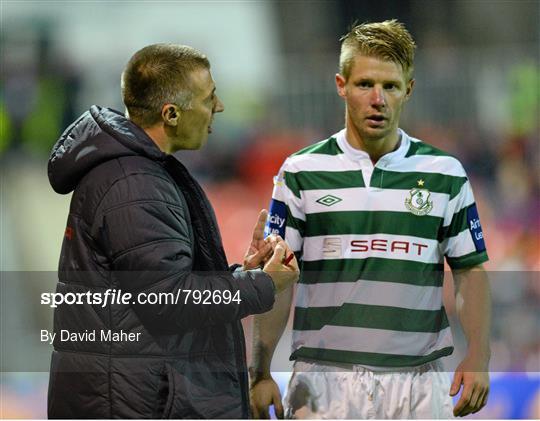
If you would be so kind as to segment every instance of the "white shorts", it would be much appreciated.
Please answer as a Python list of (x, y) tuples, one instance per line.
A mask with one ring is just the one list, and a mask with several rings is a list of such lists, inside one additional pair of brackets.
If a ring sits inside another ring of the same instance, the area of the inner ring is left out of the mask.
[(446, 419), (453, 418), (453, 403), (449, 393), (451, 383), (448, 375), (442, 368), (442, 363), (438, 361), (431, 362), (421, 366), (390, 371), (372, 371), (358, 365), (329, 365), (299, 360), (295, 362), (293, 373), (288, 386), (284, 402), (286, 418), (293, 419), (319, 418), (324, 419), (380, 419), (413, 418)]

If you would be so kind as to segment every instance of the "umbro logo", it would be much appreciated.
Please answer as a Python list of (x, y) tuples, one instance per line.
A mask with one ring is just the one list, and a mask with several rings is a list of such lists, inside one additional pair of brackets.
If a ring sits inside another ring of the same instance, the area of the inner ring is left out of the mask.
[(326, 195), (326, 196), (319, 198), (316, 202), (325, 206), (331, 206), (337, 203), (342, 201), (342, 199), (332, 195)]

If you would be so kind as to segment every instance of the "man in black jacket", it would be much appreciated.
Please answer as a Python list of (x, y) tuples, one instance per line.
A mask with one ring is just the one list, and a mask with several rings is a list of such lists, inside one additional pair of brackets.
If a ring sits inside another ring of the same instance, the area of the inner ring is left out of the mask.
[[(113, 110), (93, 106), (66, 130), (53, 148), (48, 170), (50, 183), (59, 194), (73, 193), (59, 265), (58, 297), (78, 296), (77, 304), (60, 304), (54, 311), (54, 344), (49, 382), (48, 413), (50, 418), (245, 418), (249, 416), (244, 339), (240, 319), (251, 314), (266, 312), (272, 307), (276, 293), (285, 289), (298, 278), (297, 261), (284, 259), (292, 253), (280, 238), (265, 243), (262, 235), (266, 213), (261, 211), (243, 267), (229, 268), (212, 208), (201, 188), (172, 153), (181, 149), (199, 149), (209, 136), (214, 113), (223, 111), (223, 105), (216, 94), (207, 57), (187, 46), (158, 44), (145, 47), (132, 57), (122, 76), (122, 93), (127, 116)], [(263, 270), (249, 270), (264, 265)]]

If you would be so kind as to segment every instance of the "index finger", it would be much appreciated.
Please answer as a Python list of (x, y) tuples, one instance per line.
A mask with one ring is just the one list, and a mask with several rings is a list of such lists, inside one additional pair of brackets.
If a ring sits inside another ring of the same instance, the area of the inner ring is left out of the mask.
[(471, 386), (467, 385), (463, 390), (459, 400), (455, 407), (454, 408), (454, 415), (457, 416), (461, 415), (465, 407), (469, 404), (472, 393)]
[(262, 209), (259, 213), (258, 219), (254, 227), (253, 231), (253, 235), (252, 239), (256, 241), (263, 240), (264, 238), (264, 229), (266, 224), (267, 216), (268, 218), (268, 213), (266, 209)]
[(483, 400), (484, 390), (482, 387), (476, 386), (472, 394), (470, 399), (469, 406), (474, 410), (481, 404)]
[(488, 390), (483, 390), (481, 394), (475, 407), (472, 412), (473, 414), (479, 411), (484, 407), (487, 402), (486, 398), (488, 393)]

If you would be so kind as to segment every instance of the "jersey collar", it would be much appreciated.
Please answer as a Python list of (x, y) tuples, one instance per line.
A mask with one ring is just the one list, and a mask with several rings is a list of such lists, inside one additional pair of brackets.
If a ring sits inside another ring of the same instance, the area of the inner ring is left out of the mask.
[[(345, 135), (346, 129), (344, 128), (335, 135), (338, 146), (348, 157), (354, 161), (364, 160), (366, 159), (370, 160), (368, 153), (364, 151), (352, 147), (347, 140)], [(401, 140), (400, 146), (396, 150), (385, 155), (380, 158), (377, 163), (387, 163), (404, 158), (410, 146), (410, 138), (402, 129), (398, 128), (398, 132)]]

